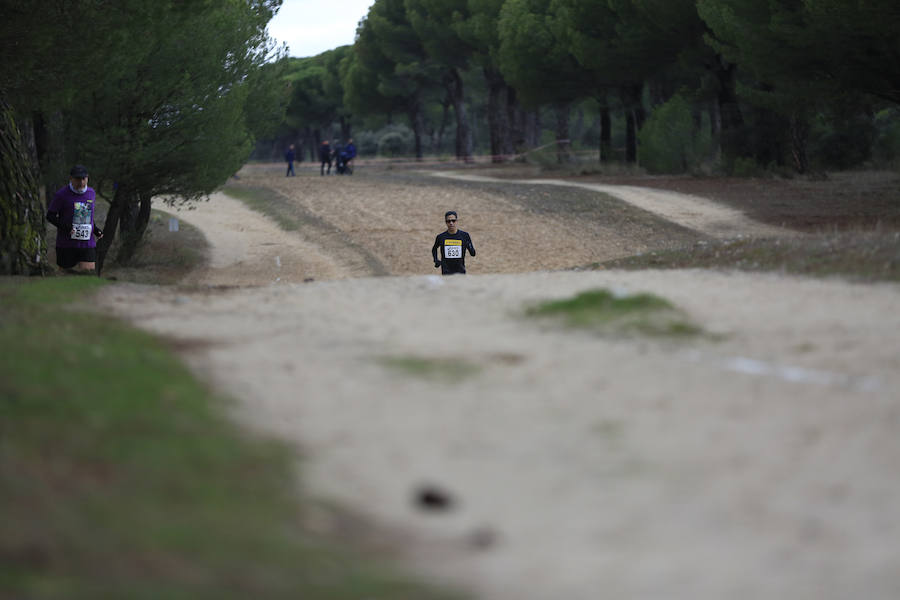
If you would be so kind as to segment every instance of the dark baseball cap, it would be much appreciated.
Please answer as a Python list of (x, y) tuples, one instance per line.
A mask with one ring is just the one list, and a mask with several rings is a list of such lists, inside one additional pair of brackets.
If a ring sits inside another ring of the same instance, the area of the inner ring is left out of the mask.
[(88, 176), (88, 171), (86, 167), (82, 165), (74, 165), (70, 171), (70, 177), (83, 178)]

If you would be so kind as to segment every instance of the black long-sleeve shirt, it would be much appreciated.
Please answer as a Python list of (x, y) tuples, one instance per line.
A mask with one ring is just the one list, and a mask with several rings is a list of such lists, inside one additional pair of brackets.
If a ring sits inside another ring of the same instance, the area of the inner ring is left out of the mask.
[(467, 250), (473, 258), (476, 254), (471, 238), (467, 232), (459, 230), (454, 234), (444, 231), (436, 237), (432, 250), (435, 266), (441, 266), (442, 274), (446, 275), (459, 273), (466, 274), (465, 261), (465, 254)]

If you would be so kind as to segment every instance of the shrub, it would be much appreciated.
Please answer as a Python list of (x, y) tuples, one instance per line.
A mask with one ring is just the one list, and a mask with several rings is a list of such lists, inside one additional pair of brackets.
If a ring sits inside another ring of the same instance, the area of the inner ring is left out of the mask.
[(686, 99), (680, 95), (676, 95), (654, 110), (638, 134), (638, 161), (649, 173), (684, 173), (696, 166), (702, 154), (701, 141), (696, 131), (690, 105)]
[(378, 151), (378, 141), (379, 139), (376, 133), (371, 131), (363, 131), (353, 138), (357, 146), (357, 151), (360, 156), (375, 156)]
[(875, 117), (875, 125), (877, 132), (873, 152), (873, 156), (879, 163), (886, 164), (897, 163), (900, 158), (900, 110), (892, 109), (881, 110)]
[(864, 113), (850, 116), (840, 116), (829, 118), (821, 117), (813, 121), (810, 135), (809, 154), (823, 169), (844, 170), (862, 165), (870, 159), (877, 133), (872, 118)]
[(378, 155), (383, 156), (393, 157), (413, 154), (412, 151), (414, 145), (413, 134), (409, 127), (402, 125), (388, 125), (376, 133), (378, 140)]
[(378, 154), (382, 156), (394, 157), (406, 154), (405, 149), (406, 145), (401, 135), (395, 132), (391, 132), (381, 137), (378, 146)]
[(746, 178), (753, 177), (759, 177), (765, 175), (765, 169), (756, 162), (756, 160), (750, 157), (735, 157), (726, 168), (728, 174), (738, 177)]

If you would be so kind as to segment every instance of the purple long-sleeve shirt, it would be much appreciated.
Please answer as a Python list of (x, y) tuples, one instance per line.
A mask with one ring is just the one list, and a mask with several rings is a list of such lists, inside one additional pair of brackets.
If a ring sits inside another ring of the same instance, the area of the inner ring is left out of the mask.
[[(84, 193), (79, 194), (75, 192), (67, 185), (56, 192), (48, 207), (48, 220), (56, 221), (57, 231), (56, 246), (62, 248), (96, 248), (96, 239), (94, 235), (94, 221), (95, 191), (88, 186)], [(55, 212), (55, 219), (50, 219)]]

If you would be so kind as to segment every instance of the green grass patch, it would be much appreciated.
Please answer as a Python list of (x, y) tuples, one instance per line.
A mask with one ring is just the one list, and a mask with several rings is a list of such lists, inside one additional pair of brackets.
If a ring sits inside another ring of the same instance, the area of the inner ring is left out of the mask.
[(299, 229), (301, 224), (298, 220), (286, 214), (277, 198), (273, 198), (273, 192), (263, 188), (233, 185), (229, 185), (221, 188), (225, 194), (244, 203), (249, 208), (270, 217), (277, 222), (279, 226), (286, 231), (295, 231)]
[(671, 250), (661, 250), (591, 265), (592, 268), (611, 268), (631, 270), (643, 269), (712, 268), (752, 271), (775, 271), (817, 277), (839, 276), (856, 281), (900, 281), (900, 232), (859, 231), (801, 235), (782, 238), (746, 238), (723, 241), (706, 241), (687, 247)]
[(304, 524), (306, 505), (297, 490), (295, 456), (286, 446), (246, 435), (224, 416), (227, 402), (196, 381), (160, 340), (100, 314), (73, 309), (90, 301), (89, 293), (107, 282), (92, 277), (59, 277), (40, 280), (0, 279), (0, 343), (8, 350), (0, 366), (0, 575), (0, 589), (10, 598), (51, 599), (142, 598), (186, 599), (309, 598), (328, 600), (371, 598), (450, 598), (449, 594), (422, 587), (363, 556), (311, 532)]
[(460, 359), (449, 360), (443, 359), (437, 359), (408, 355), (382, 357), (378, 359), (379, 364), (387, 368), (407, 376), (428, 379), (436, 379), (446, 381), (460, 381), (460, 377), (473, 375), (480, 370), (477, 366)]
[(657, 336), (692, 336), (702, 333), (701, 329), (689, 322), (681, 312), (667, 300), (651, 294), (643, 293), (631, 295), (620, 295), (603, 289), (582, 292), (571, 298), (559, 300), (546, 301), (526, 309), (526, 314), (531, 317), (555, 318), (561, 320), (567, 327), (586, 328), (612, 333), (639, 334)]

